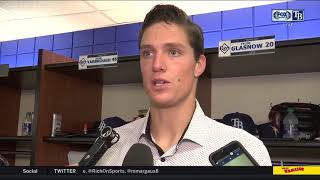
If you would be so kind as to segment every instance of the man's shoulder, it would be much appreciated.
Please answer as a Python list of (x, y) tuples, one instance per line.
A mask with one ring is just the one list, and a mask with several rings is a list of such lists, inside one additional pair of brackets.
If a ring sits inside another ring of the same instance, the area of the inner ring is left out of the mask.
[(208, 138), (209, 139), (207, 147), (211, 149), (217, 149), (214, 147), (222, 147), (231, 142), (232, 141), (236, 141), (240, 142), (249, 153), (257, 160), (260, 165), (267, 166), (271, 165), (271, 163), (269, 155), (267, 150), (263, 142), (259, 139), (245, 130), (226, 125), (222, 123), (212, 119), (208, 117), (206, 117), (208, 129), (209, 129)]
[(226, 125), (222, 123), (210, 118), (206, 116), (206, 120), (208, 129), (208, 138), (212, 140), (212, 141), (207, 142), (210, 144), (210, 142), (214, 143), (219, 142), (223, 143), (233, 141), (238, 141), (243, 144), (246, 145), (252, 143), (253, 143), (259, 146), (263, 145), (263, 142), (259, 139), (245, 130)]
[(146, 119), (142, 118), (128, 123), (122, 126), (115, 128), (114, 131), (118, 133), (120, 137), (119, 136), (119, 141), (112, 146), (108, 151), (106, 151), (104, 155), (97, 164), (99, 166), (121, 166), (122, 163), (125, 156), (129, 149), (134, 143), (138, 142), (138, 140), (142, 132), (142, 128)]
[[(217, 130), (215, 131), (223, 132), (225, 132), (219, 135), (225, 136), (223, 135), (226, 134), (230, 135), (229, 133), (233, 134), (242, 135), (249, 138), (253, 138), (257, 139), (256, 137), (252, 135), (248, 132), (242, 129), (233, 127), (228, 125), (224, 124), (223, 123), (210, 118), (210, 117), (205, 116), (207, 122), (208, 122), (207, 126), (211, 128)], [(214, 134), (217, 135), (217, 133)]]

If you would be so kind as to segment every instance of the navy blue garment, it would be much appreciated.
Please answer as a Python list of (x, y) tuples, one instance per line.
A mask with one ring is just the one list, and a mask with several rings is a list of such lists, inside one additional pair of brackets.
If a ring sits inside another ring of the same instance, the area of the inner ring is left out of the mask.
[(128, 123), (124, 120), (116, 116), (114, 117), (104, 118), (106, 119), (102, 120), (104, 123), (104, 124), (113, 128), (119, 127)]
[(82, 133), (84, 132), (73, 134), (75, 133), (62, 133), (59, 135), (56, 136), (65, 137), (71, 137), (69, 138), (78, 137), (95, 137), (93, 138), (99, 137), (101, 133), (100, 133), (105, 127), (109, 126), (113, 128), (116, 128), (128, 123), (129, 122), (127, 122), (120, 118), (115, 116), (116, 117), (110, 117), (106, 118), (101, 121), (96, 121), (93, 126), (93, 127), (87, 130), (87, 133)]
[(243, 113), (237, 112), (233, 113), (230, 113), (225, 115), (222, 120), (221, 122), (227, 125), (242, 129), (248, 132), (253, 135), (256, 135), (257, 133), (256, 126), (252, 118), (248, 115)]
[(263, 139), (264, 138), (281, 138), (281, 136), (278, 129), (273, 126), (272, 127), (272, 123), (263, 123), (265, 124), (261, 124), (257, 126), (257, 129), (259, 133), (259, 138)]
[(109, 126), (113, 128), (116, 128), (129, 123), (124, 120), (116, 116), (114, 117), (110, 117), (106, 118), (101, 121), (97, 121), (94, 126), (93, 128), (88, 130), (88, 136), (92, 136), (96, 137), (100, 136), (100, 132), (107, 126)]

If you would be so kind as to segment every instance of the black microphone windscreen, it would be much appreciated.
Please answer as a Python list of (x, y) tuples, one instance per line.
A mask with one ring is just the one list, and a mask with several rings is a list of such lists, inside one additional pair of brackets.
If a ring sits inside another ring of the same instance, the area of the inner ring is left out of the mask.
[(137, 143), (133, 145), (132, 146), (127, 153), (125, 157), (122, 165), (125, 166), (153, 166), (153, 156), (150, 147), (147, 146), (147, 145), (139, 143)]

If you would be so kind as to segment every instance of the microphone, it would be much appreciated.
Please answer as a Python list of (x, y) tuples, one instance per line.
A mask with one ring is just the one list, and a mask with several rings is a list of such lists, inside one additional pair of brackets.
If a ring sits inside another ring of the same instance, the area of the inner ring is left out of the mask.
[(4, 158), (0, 153), (0, 166), (9, 166), (10, 165), (6, 158)]
[(147, 146), (147, 145), (139, 143), (135, 143), (137, 144), (132, 145), (128, 152), (127, 153), (124, 159), (122, 166), (153, 166), (153, 156), (150, 147)]
[(118, 133), (113, 130), (110, 126), (108, 126), (102, 130), (100, 135), (88, 151), (83, 157), (78, 164), (80, 165), (78, 166), (94, 166), (103, 155), (113, 144), (117, 143), (120, 137)]

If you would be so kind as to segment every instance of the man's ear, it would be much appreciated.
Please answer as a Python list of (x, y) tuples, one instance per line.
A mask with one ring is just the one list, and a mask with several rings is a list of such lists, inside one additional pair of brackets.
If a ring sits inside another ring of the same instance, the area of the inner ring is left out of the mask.
[(200, 55), (198, 61), (196, 63), (194, 74), (194, 76), (198, 78), (205, 70), (206, 66), (206, 57), (204, 55)]

